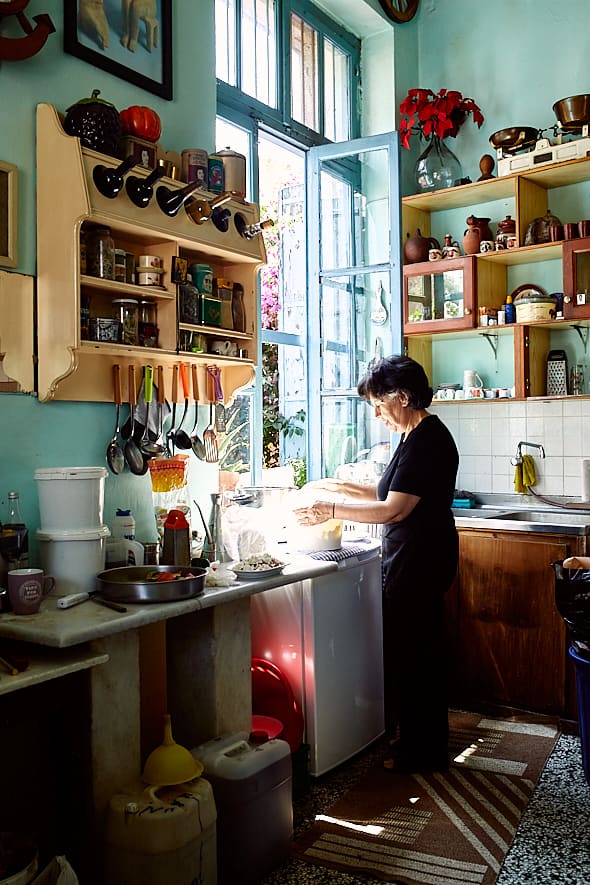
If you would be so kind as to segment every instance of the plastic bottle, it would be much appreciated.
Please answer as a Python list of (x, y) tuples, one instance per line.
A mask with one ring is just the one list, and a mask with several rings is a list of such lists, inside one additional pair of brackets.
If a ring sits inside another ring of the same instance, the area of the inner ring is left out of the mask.
[(18, 492), (12, 491), (8, 495), (8, 515), (7, 524), (9, 531), (13, 530), (14, 534), (13, 543), (9, 544), (8, 556), (9, 568), (13, 569), (20, 568), (27, 568), (29, 564), (28, 549), (28, 531), (20, 510), (20, 497)]
[(112, 538), (117, 539), (125, 538), (134, 541), (136, 528), (134, 518), (130, 510), (117, 509), (113, 522), (111, 534)]
[(514, 306), (512, 297), (513, 296), (509, 295), (506, 297), (506, 301), (504, 305), (505, 316), (505, 320), (506, 324), (513, 323), (516, 321), (516, 315), (515, 306)]

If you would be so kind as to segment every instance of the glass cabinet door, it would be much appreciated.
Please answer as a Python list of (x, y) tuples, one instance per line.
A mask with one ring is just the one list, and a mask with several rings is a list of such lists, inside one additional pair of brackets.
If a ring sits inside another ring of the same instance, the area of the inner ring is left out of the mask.
[(378, 455), (381, 460), (371, 465), (378, 473), (390, 441), (383, 425), (372, 417), (372, 410), (357, 397), (356, 386), (372, 359), (403, 350), (398, 172), (399, 158), (396, 132), (341, 144), (329, 145), (311, 149), (308, 166), (308, 248), (309, 262), (308, 281), (309, 427), (321, 430), (310, 434), (308, 473), (309, 479), (333, 475), (344, 465), (353, 465)]
[(563, 280), (564, 302), (564, 318), (569, 319), (579, 319), (590, 318), (590, 238), (583, 238), (564, 242), (563, 249)]
[(470, 328), (477, 324), (474, 306), (475, 279), (474, 274), (475, 258), (458, 258), (433, 262), (405, 265), (404, 270), (404, 328), (406, 334), (423, 334), (428, 332)]

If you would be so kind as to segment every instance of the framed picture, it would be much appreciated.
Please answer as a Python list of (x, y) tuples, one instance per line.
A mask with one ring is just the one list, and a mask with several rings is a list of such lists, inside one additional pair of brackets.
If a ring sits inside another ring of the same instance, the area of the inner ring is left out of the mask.
[(13, 268), (17, 266), (17, 167), (11, 164), (0, 160), (0, 265)]
[(167, 100), (172, 100), (172, 41), (171, 36), (172, 0), (90, 0), (64, 0), (64, 51)]

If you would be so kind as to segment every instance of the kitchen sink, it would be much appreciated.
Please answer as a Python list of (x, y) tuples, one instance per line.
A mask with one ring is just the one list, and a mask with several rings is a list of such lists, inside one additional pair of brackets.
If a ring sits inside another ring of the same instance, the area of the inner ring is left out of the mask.
[(501, 509), (475, 507), (471, 508), (463, 508), (455, 507), (451, 509), (455, 517), (474, 519), (480, 519), (499, 518), (497, 517), (505, 512), (505, 511)]
[(560, 525), (590, 526), (590, 512), (574, 512), (534, 510), (515, 510), (517, 511), (500, 512), (496, 518), (503, 520), (516, 520), (531, 523), (538, 523)]

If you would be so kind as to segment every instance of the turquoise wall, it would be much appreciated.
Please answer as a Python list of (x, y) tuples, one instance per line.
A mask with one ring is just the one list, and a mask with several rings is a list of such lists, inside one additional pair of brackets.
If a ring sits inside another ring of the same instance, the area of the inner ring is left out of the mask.
[[(154, 108), (161, 117), (163, 130), (160, 142), (167, 151), (197, 146), (214, 151), (215, 87), (214, 46), (214, 0), (176, 0), (173, 4), (173, 101), (166, 101), (63, 52), (63, 5), (62, 0), (31, 0), (26, 9), (27, 18), (48, 12), (56, 29), (37, 56), (18, 62), (0, 61), (0, 158), (18, 166), (19, 199), (18, 204), (18, 271), (34, 275), (36, 266), (35, 203), (35, 109), (38, 102), (50, 102), (63, 112), (72, 104), (100, 88), (102, 98), (113, 103), (119, 110), (136, 103)], [(105, 450), (115, 428), (115, 406), (78, 403), (39, 403), (34, 397), (2, 393), (0, 403), (0, 521), (6, 518), (7, 496), (10, 489), (20, 490), (23, 516), (33, 531), (39, 524), (37, 492), (33, 476), (35, 468), (57, 466), (105, 465)], [(109, 524), (117, 506), (130, 506), (135, 512), (138, 539), (147, 540), (155, 537), (150, 477), (135, 477), (126, 473), (118, 477), (108, 476), (105, 494), (105, 521)], [(193, 483), (206, 491), (213, 489), (215, 468), (195, 463), (191, 465)], [(3, 20), (3, 36), (22, 34), (10, 19)], [(2, 321), (0, 316), (0, 339), (5, 350), (11, 345), (2, 334)]]

